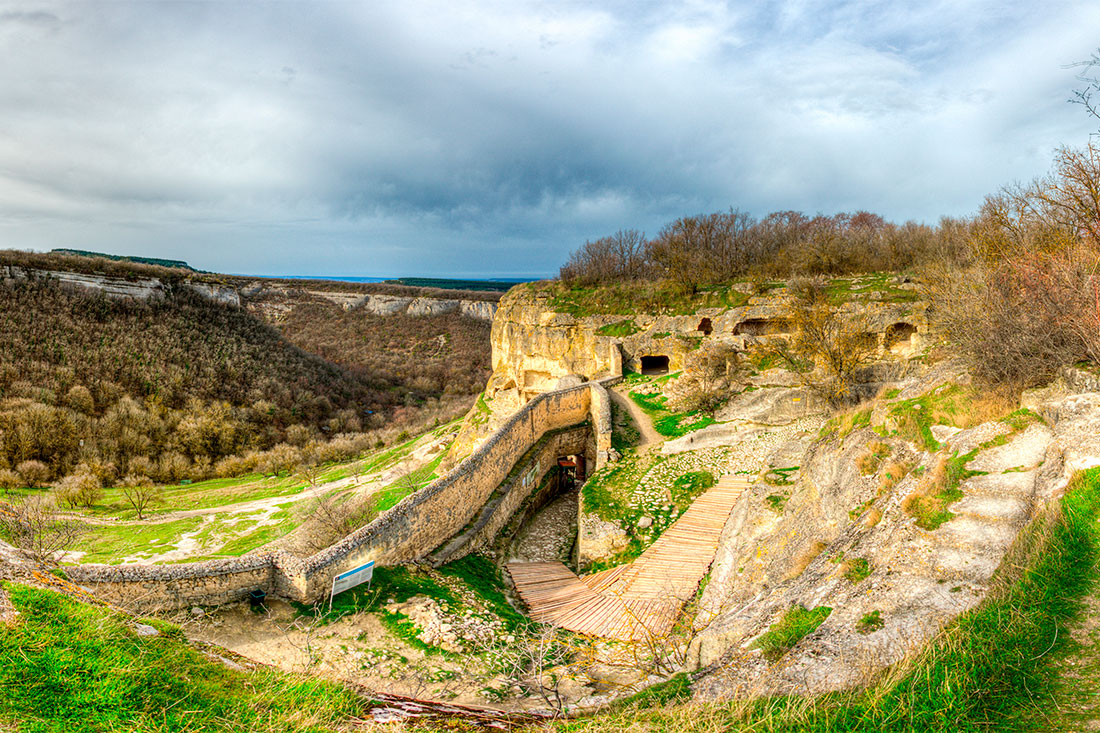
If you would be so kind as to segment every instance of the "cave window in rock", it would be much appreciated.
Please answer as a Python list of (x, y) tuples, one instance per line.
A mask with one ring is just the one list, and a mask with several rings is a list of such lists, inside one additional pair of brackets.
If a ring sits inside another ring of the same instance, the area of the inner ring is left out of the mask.
[(669, 373), (669, 357), (666, 355), (648, 355), (641, 357), (641, 373), (644, 375), (664, 375)]
[(705, 317), (701, 319), (698, 325), (697, 330), (701, 332), (705, 335), (709, 335), (713, 332), (712, 322), (710, 318)]
[(753, 318), (741, 322), (736, 325), (734, 331), (734, 335), (763, 336), (790, 333), (790, 324), (786, 319), (780, 318), (775, 319)]
[(917, 331), (916, 327), (911, 324), (902, 322), (890, 325), (885, 332), (885, 348), (889, 351), (896, 353), (905, 351), (911, 348), (914, 335)]

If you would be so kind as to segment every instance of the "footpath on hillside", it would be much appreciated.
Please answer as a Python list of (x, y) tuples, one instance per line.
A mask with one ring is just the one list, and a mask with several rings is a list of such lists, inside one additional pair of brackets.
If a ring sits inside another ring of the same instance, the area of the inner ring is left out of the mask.
[(609, 393), (613, 401), (621, 408), (627, 411), (630, 415), (641, 434), (641, 439), (637, 449), (639, 453), (645, 452), (663, 443), (664, 439), (655, 429), (649, 416), (628, 396), (615, 389), (610, 389)]
[(1100, 731), (1100, 584), (1091, 590), (1084, 599), (1080, 616), (1068, 628), (1070, 639), (1052, 640), (1052, 649), (1056, 649), (1050, 661), (1050, 673), (1057, 677), (1053, 697), (1047, 704), (1040, 704), (1030, 717), (1034, 728), (1052, 731)]

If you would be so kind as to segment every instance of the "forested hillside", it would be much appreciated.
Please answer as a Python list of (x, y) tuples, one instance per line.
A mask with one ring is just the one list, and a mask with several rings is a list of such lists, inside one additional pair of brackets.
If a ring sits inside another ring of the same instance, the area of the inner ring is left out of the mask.
[[(166, 296), (143, 300), (109, 297), (42, 277), (0, 284), (0, 486), (45, 485), (75, 473), (105, 484), (128, 479), (168, 482), (253, 471), (274, 471), (355, 453), (385, 437), (381, 433), (415, 429), (464, 410), (485, 379), (489, 360), (488, 324), (454, 314), (419, 318), (405, 315), (377, 316), (324, 303), (309, 303), (290, 309), (281, 331), (245, 309), (218, 304), (189, 289), (169, 285)], [(59, 257), (10, 253), (19, 264), (100, 273), (101, 264), (115, 277), (164, 275), (166, 269), (72, 256)]]

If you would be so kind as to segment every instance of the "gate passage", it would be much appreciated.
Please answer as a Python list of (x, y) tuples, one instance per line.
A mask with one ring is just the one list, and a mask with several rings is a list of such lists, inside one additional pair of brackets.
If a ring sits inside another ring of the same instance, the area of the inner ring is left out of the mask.
[(721, 533), (734, 505), (751, 483), (747, 477), (726, 474), (717, 484), (695, 500), (679, 519), (633, 562), (579, 578), (560, 562), (513, 562), (506, 565), (517, 591), (535, 620), (587, 635), (625, 640), (642, 640), (665, 636), (672, 630), (684, 605), (693, 598), (715, 555)]

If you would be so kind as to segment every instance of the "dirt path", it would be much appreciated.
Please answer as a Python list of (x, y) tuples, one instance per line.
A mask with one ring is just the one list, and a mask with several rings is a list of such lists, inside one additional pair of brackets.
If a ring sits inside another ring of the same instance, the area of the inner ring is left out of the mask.
[(630, 414), (641, 434), (641, 441), (637, 448), (640, 453), (651, 449), (655, 446), (664, 443), (664, 438), (654, 428), (649, 416), (628, 396), (612, 388), (609, 392), (612, 399), (620, 408), (624, 409)]
[(215, 514), (240, 514), (274, 510), (278, 504), (295, 503), (346, 488), (356, 488), (360, 494), (382, 488), (406, 473), (416, 470), (431, 461), (452, 436), (448, 435), (419, 447), (393, 466), (366, 478), (349, 477), (311, 487), (295, 494), (283, 494), (265, 498), (190, 510), (180, 510), (157, 515), (144, 520), (127, 520), (92, 517), (75, 513), (66, 513), (65, 516), (90, 525), (113, 526), (139, 525), (144, 526), (162, 524), (194, 517), (203, 517)]
[(1052, 731), (1100, 731), (1100, 588), (1094, 588), (1084, 600), (1081, 616), (1069, 626), (1070, 647), (1053, 662), (1052, 671), (1058, 678), (1052, 701), (1042, 703), (1030, 716), (1032, 725), (1037, 729)]

